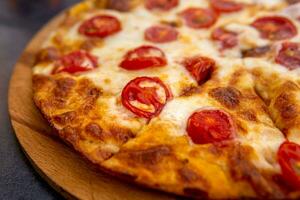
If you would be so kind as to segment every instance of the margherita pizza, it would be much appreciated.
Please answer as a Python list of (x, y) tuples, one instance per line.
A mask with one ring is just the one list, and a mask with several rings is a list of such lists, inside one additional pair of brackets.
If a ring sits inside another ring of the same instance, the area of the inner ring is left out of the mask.
[(53, 31), (42, 46), (33, 69), (33, 86), (35, 103), (62, 139), (85, 157), (105, 171), (117, 177), (125, 177), (130, 181), (153, 188), (183, 196), (197, 198), (300, 198), (300, 1), (275, 0), (98, 0), (87, 0), (71, 8), (61, 25)]

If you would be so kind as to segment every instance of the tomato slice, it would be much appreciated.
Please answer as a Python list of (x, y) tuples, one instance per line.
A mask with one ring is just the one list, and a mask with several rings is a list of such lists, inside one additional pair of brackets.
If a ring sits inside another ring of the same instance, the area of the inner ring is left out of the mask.
[(167, 101), (172, 98), (172, 93), (168, 88), (159, 78), (155, 77), (138, 77), (128, 83), (124, 88), (121, 95), (122, 99), (122, 104), (128, 109), (139, 117), (143, 117), (149, 119), (154, 117), (158, 115), (162, 110)]
[(165, 55), (163, 51), (156, 47), (150, 46), (141, 46), (137, 48), (128, 52), (127, 53), (124, 57), (123, 61), (120, 63), (120, 67), (121, 67), (128, 70), (138, 70), (147, 68), (152, 67), (161, 67), (166, 65), (167, 61)]
[(150, 10), (157, 9), (167, 11), (177, 6), (179, 2), (178, 0), (146, 0), (145, 3), (146, 8)]
[(224, 141), (231, 140), (235, 137), (235, 131), (233, 123), (230, 115), (225, 112), (221, 110), (201, 110), (192, 114), (189, 118), (187, 122), (187, 132), (192, 141), (196, 144), (201, 144), (216, 143)]
[(68, 54), (62, 57), (59, 61), (57, 66), (53, 71), (52, 73), (54, 74), (58, 73), (65, 72), (72, 74), (79, 72), (83, 72), (91, 70), (97, 67), (97, 57), (94, 56), (85, 51), (81, 51), (75, 51)]
[(196, 56), (194, 57), (186, 58), (183, 62), (183, 64), (185, 67), (195, 79), (198, 83), (199, 84), (201, 84), (208, 80), (211, 76), (212, 73), (216, 67), (215, 62), (215, 61), (207, 57), (200, 56)]
[(186, 25), (192, 28), (197, 29), (204, 28), (208, 28), (212, 26), (217, 20), (218, 16), (212, 9), (194, 8), (188, 8), (182, 12), (180, 14), (184, 21), (185, 21)]
[(278, 54), (275, 59), (276, 62), (286, 67), (291, 70), (295, 69), (300, 67), (300, 43), (288, 42), (284, 42), (286, 43), (283, 43), (281, 48)]
[(292, 142), (286, 141), (279, 147), (279, 149), (277, 153), (278, 161), (280, 165), (282, 172), (283, 177), (286, 182), (292, 187), (297, 190), (300, 190), (300, 145), (297, 144)]
[(262, 17), (255, 20), (252, 24), (252, 26), (256, 28), (259, 31), (262, 38), (273, 40), (282, 40), (291, 38), (297, 35), (297, 29), (293, 23), (288, 19), (284, 17), (278, 16), (269, 16), (267, 17)]
[(171, 42), (177, 39), (178, 35), (178, 31), (174, 28), (170, 26), (165, 26), (159, 25), (161, 26), (152, 26), (145, 30), (145, 39), (152, 42), (157, 43), (162, 43)]
[(226, 49), (235, 47), (238, 43), (238, 34), (234, 32), (226, 30), (222, 28), (216, 28), (212, 33), (211, 38), (214, 40), (219, 41), (221, 45), (221, 49)]
[(234, 12), (239, 11), (243, 9), (243, 4), (239, 3), (229, 0), (211, 0), (211, 5), (216, 11), (221, 12)]
[(93, 37), (98, 37), (103, 38), (109, 36), (118, 32), (121, 30), (121, 24), (119, 20), (116, 17), (108, 15), (100, 15), (93, 17), (83, 23), (79, 28), (79, 33), (86, 36)]

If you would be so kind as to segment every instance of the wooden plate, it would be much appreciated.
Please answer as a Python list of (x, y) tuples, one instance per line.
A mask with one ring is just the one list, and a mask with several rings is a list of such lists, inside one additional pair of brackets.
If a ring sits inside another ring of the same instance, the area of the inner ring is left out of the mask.
[(35, 55), (39, 49), (41, 44), (51, 31), (55, 29), (64, 17), (64, 14), (60, 14), (52, 20), (33, 38), (24, 51), (16, 64), (11, 80), (9, 90), (9, 112), (11, 117), (11, 121), (17, 137), (25, 153), (30, 160), (32, 164), (42, 177), (59, 192), (67, 198), (73, 198), (93, 200), (95, 199), (108, 200), (149, 200), (167, 200), (175, 198), (162, 193), (142, 188), (117, 180), (110, 176), (100, 172), (91, 164), (78, 155), (71, 149), (59, 141), (51, 136), (52, 129), (48, 125), (34, 105), (32, 98), (32, 84), (31, 80), (32, 76), (31, 72)]

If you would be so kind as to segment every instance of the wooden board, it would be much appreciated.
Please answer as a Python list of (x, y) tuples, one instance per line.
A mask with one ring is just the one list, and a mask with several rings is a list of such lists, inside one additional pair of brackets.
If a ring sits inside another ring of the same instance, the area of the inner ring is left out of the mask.
[(11, 117), (11, 121), (17, 137), (22, 148), (34, 167), (42, 177), (59, 192), (67, 198), (74, 198), (92, 200), (96, 199), (103, 200), (153, 200), (168, 200), (175, 199), (175, 197), (155, 191), (142, 188), (117, 180), (110, 176), (100, 172), (94, 166), (77, 154), (71, 149), (53, 137), (51, 137), (52, 130), (34, 105), (32, 98), (32, 76), (31, 72), (37, 50), (40, 48), (40, 45), (52, 30), (60, 23), (65, 14), (60, 14), (44, 27), (32, 40), (26, 48), (16, 64), (14, 72), (11, 79), (9, 91), (9, 112)]

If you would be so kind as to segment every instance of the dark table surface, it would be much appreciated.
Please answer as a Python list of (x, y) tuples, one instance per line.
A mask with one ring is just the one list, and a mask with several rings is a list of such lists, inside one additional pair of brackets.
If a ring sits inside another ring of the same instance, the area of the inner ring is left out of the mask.
[(23, 153), (14, 134), (8, 115), (7, 99), (8, 83), (15, 63), (27, 43), (33, 35), (37, 32), (40, 27), (61, 10), (79, 1), (80, 0), (52, 0), (52, 6), (48, 4), (51, 0), (0, 0), (0, 103), (0, 124), (1, 128), (0, 137), (0, 200), (13, 199), (20, 199), (24, 200), (35, 199), (43, 200), (54, 199), (61, 199), (62, 197), (57, 193), (36, 173)]

